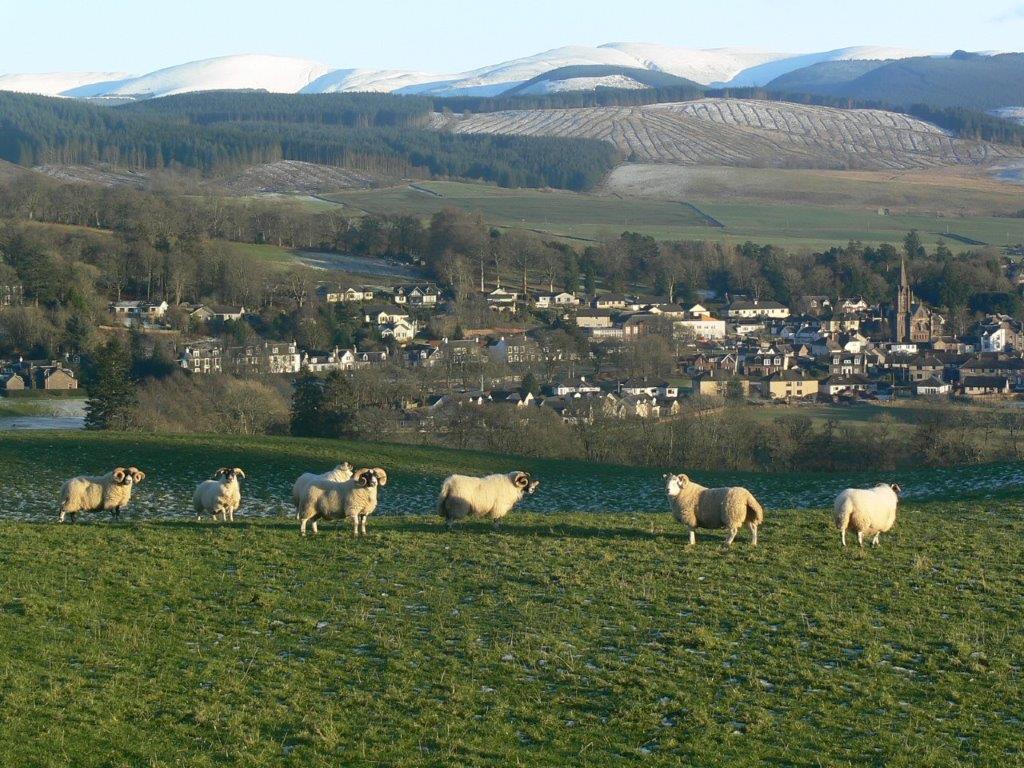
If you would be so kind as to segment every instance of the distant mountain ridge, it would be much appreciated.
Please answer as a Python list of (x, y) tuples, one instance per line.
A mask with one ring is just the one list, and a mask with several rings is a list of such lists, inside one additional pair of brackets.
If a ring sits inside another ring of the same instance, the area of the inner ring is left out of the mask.
[(442, 74), (405, 70), (380, 70), (336, 67), (300, 58), (252, 54), (219, 57), (172, 66), (136, 77), (120, 73), (96, 73), (0, 74), (0, 89), (48, 95), (99, 99), (150, 98), (196, 91), (231, 89), (260, 89), (280, 93), (362, 91), (413, 93), (436, 96), (476, 95), (489, 96), (502, 94), (540, 76), (566, 67), (599, 66), (658, 72), (706, 85), (760, 86), (791, 71), (821, 62), (869, 59), (897, 59), (925, 55), (922, 51), (864, 46), (815, 53), (795, 54), (735, 48), (699, 49), (640, 43), (610, 43), (600, 46), (567, 46), (461, 73)]
[(938, 108), (956, 107), (992, 111), (1007, 107), (1024, 106), (1024, 54), (1014, 53), (991, 55), (972, 54), (959, 51), (948, 57), (917, 57), (885, 62), (828, 62), (785, 74), (769, 82), (765, 88), (776, 91), (799, 92), (892, 104), (925, 104)]

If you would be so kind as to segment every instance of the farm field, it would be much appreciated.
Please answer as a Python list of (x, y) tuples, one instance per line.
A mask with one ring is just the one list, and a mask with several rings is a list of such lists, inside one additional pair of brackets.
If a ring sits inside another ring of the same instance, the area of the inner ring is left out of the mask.
[[(290, 517), (257, 517), (247, 504), (235, 525), (196, 524), (184, 513), (181, 494), (214, 465), (238, 463), (251, 473), (245, 490), (261, 497), (287, 493), (292, 471), (332, 463), (341, 455), (390, 468), (385, 497), (420, 481), (432, 489), (448, 470), (482, 472), (514, 463), (539, 472), (542, 499), (558, 486), (600, 477), (604, 489), (659, 482), (657, 472), (426, 449), (329, 441), (49, 433), (14, 436), (0, 444), (0, 478), (9, 500), (25, 496), (45, 506), (33, 489), (42, 482), (52, 505), (56, 480), (83, 466), (133, 462), (150, 472), (136, 500), (171, 508), (166, 518), (140, 521), (133, 504), (124, 523), (32, 524), (12, 519), (8, 505), (0, 525), (5, 578), (0, 583), (0, 732), (0, 763), (7, 765), (570, 765), (1020, 765), (1023, 639), (1017, 621), (1024, 584), (1011, 552), (1024, 534), (1020, 489), (999, 499), (907, 501), (897, 527), (878, 550), (841, 549), (822, 504), (804, 510), (770, 505), (760, 548), (750, 549), (746, 535), (726, 554), (718, 532), (703, 533), (692, 550), (658, 496), (633, 498), (631, 510), (592, 515), (561, 496), (547, 513), (528, 505), (495, 534), (489, 525), (468, 524), (449, 534), (432, 516), (386, 516), (370, 521), (370, 537), (357, 542), (331, 524), (304, 541)], [(777, 477), (761, 496), (775, 498), (809, 478)], [(976, 469), (996, 478), (1009, 467)]]
[[(358, 216), (365, 212), (402, 214), (426, 217), (450, 207), (482, 214), (488, 222), (504, 227), (530, 230), (563, 237), (591, 240), (613, 237), (628, 229), (666, 240), (710, 240), (732, 245), (750, 240), (793, 248), (825, 248), (857, 239), (869, 244), (897, 243), (912, 229), (917, 228), (930, 247), (943, 235), (955, 251), (958, 242), (946, 232), (995, 245), (1024, 243), (1024, 219), (985, 216), (951, 217), (918, 213), (883, 216), (865, 207), (737, 201), (719, 196), (671, 200), (521, 189), (510, 190), (481, 184), (454, 182), (418, 182), (412, 185), (365, 191), (334, 193), (324, 198), (343, 204), (345, 210)], [(725, 227), (712, 227), (701, 213), (719, 220)]]

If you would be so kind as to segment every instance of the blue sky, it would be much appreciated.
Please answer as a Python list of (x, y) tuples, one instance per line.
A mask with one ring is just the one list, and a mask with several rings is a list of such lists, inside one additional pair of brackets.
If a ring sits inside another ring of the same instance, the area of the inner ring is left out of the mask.
[(567, 44), (596, 44), (615, 41), (653, 42), (696, 47), (741, 46), (797, 52), (864, 44), (892, 45), (938, 51), (955, 50), (1024, 50), (1024, 3), (1011, 0), (841, 0), (627, 0), (504, 0), (363, 0), (244, 0), (0, 0), (0, 24), (7, 28), (0, 51), (0, 73), (82, 70), (143, 72), (196, 59), (235, 53), (268, 53), (305, 57), (341, 67), (408, 68), (439, 72), (461, 71)]

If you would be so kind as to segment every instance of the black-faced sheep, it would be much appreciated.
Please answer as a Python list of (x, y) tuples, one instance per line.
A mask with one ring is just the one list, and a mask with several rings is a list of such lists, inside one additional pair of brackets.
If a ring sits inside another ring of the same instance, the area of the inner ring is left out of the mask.
[(312, 482), (306, 492), (299, 514), (301, 535), (305, 536), (307, 523), (311, 523), (314, 534), (318, 533), (317, 521), (328, 520), (345, 518), (353, 520), (353, 536), (366, 536), (366, 518), (375, 511), (378, 501), (378, 488), (387, 485), (387, 474), (382, 468), (364, 468), (355, 471), (349, 480), (342, 482), (318, 480)]
[(331, 470), (321, 474), (317, 474), (308, 472), (303, 474), (295, 481), (292, 491), (292, 500), (296, 510), (296, 519), (300, 519), (300, 512), (307, 492), (312, 483), (319, 480), (324, 480), (334, 482), (345, 482), (353, 476), (353, 466), (347, 462), (343, 462)]
[(246, 478), (243, 469), (222, 467), (214, 473), (213, 478), (197, 484), (193, 499), (193, 506), (197, 516), (197, 520), (201, 520), (204, 513), (209, 514), (215, 521), (218, 514), (222, 515), (222, 520), (233, 522), (235, 512), (241, 504), (241, 494), (239, 480)]
[(731, 545), (743, 524), (749, 525), (752, 536), (752, 545), (756, 547), (758, 539), (758, 526), (763, 522), (764, 512), (760, 504), (748, 490), (741, 487), (707, 488), (691, 481), (685, 474), (663, 476), (666, 480), (666, 490), (674, 519), (689, 527), (689, 543), (693, 546), (696, 542), (695, 532), (697, 528), (719, 529), (724, 528), (728, 530), (728, 536), (723, 545), (727, 547)]
[(492, 519), (496, 529), (501, 521), (522, 498), (524, 494), (533, 495), (540, 483), (525, 472), (515, 471), (507, 474), (495, 474), (480, 478), (462, 475), (453, 475), (444, 480), (437, 506), (437, 513), (444, 518), (450, 528), (455, 521), (470, 517)]
[(899, 485), (882, 483), (870, 489), (846, 489), (837, 496), (834, 506), (834, 521), (841, 534), (842, 545), (846, 547), (846, 534), (848, 529), (856, 533), (859, 545), (863, 546), (864, 535), (873, 536), (871, 544), (878, 547), (880, 533), (889, 532), (895, 523), (899, 495), (902, 491)]
[(112, 471), (100, 476), (79, 476), (69, 479), (63, 483), (60, 493), (60, 522), (64, 522), (67, 515), (71, 515), (71, 522), (75, 522), (78, 513), (105, 510), (110, 510), (112, 518), (119, 519), (121, 510), (130, 501), (133, 487), (145, 478), (145, 473), (134, 467), (125, 468), (119, 467)]

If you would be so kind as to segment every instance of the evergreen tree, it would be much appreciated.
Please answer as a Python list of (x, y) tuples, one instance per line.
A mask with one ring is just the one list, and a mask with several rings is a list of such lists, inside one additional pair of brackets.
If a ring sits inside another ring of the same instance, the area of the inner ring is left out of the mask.
[(353, 421), (357, 408), (354, 390), (347, 377), (341, 371), (333, 371), (323, 378), (310, 374), (305, 375), (296, 382), (293, 392), (291, 414), (291, 433), (296, 436), (329, 437), (342, 437), (351, 434)]
[(123, 429), (127, 426), (131, 409), (136, 401), (136, 385), (131, 376), (132, 360), (127, 350), (119, 340), (114, 339), (98, 349), (86, 382), (86, 388), (89, 396), (86, 405), (85, 428), (93, 430)]

